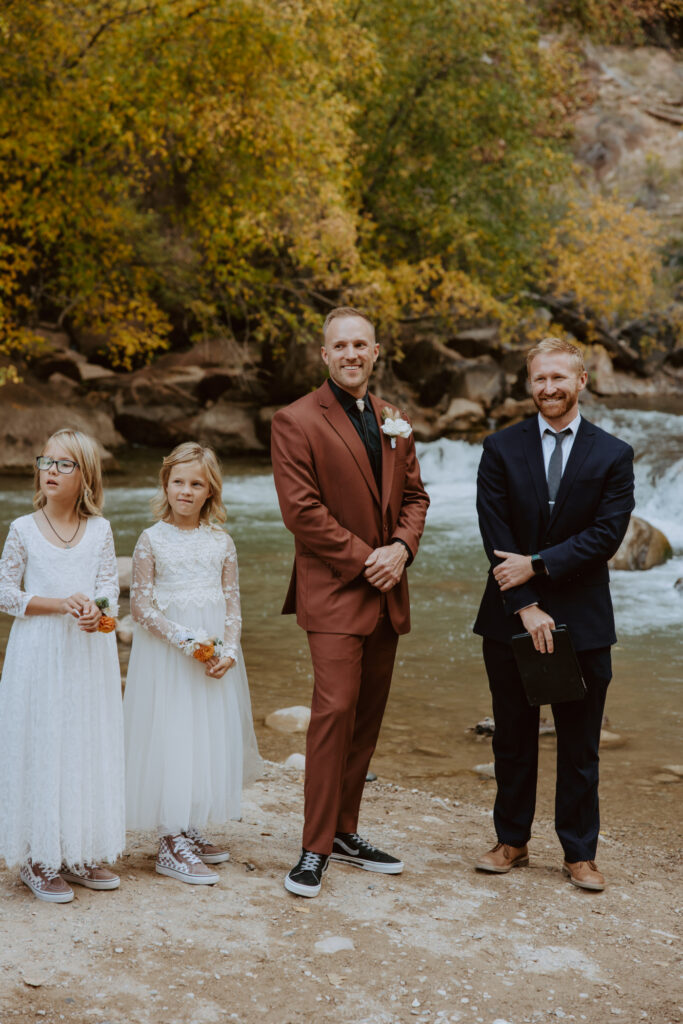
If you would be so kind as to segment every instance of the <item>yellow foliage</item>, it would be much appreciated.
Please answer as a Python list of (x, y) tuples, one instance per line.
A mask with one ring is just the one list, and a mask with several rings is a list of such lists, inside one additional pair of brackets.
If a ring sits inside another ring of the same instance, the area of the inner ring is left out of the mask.
[(657, 246), (659, 241), (659, 227), (652, 217), (643, 209), (630, 209), (615, 200), (595, 195), (591, 200), (574, 198), (569, 202), (565, 215), (550, 232), (545, 248), (548, 264), (545, 288), (561, 295), (571, 296), (583, 312), (595, 318), (600, 317), (612, 323), (621, 318), (637, 317), (647, 311), (654, 303), (656, 275), (660, 262)]

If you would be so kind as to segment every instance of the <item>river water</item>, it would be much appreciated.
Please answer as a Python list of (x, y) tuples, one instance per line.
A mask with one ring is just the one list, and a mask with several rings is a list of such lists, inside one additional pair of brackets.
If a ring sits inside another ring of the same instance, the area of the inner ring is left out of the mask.
[[(418, 446), (424, 480), (432, 500), (420, 554), (409, 571), (413, 612), (413, 632), (400, 641), (392, 694), (372, 770), (407, 786), (425, 788), (453, 799), (477, 799), (489, 806), (495, 784), (471, 771), (475, 765), (492, 761), (489, 739), (477, 739), (467, 730), (491, 711), (479, 640), (470, 632), (487, 573), (475, 513), (475, 477), (481, 446), (444, 440)], [(674, 559), (650, 571), (611, 574), (619, 642), (614, 651), (614, 679), (608, 694), (609, 729), (621, 736), (621, 745), (602, 752), (603, 816), (616, 832), (619, 822), (666, 828), (678, 821), (681, 785), (665, 785), (654, 778), (664, 765), (683, 763), (680, 746), (683, 678), (683, 595), (674, 589), (674, 582), (683, 576), (683, 415), (653, 411), (609, 409), (592, 405), (589, 418), (631, 443), (636, 453), (636, 513), (664, 531), (674, 548)], [(277, 707), (309, 703), (312, 681), (306, 638), (292, 617), (279, 615), (291, 569), (293, 542), (281, 522), (270, 467), (266, 462), (224, 461), (226, 506), (239, 557), (244, 626), (243, 643), (260, 743), (265, 756), (278, 760), (304, 747), (303, 737), (278, 735), (262, 727), (263, 718)], [(113, 526), (119, 555), (130, 555), (140, 530), (150, 523), (149, 500), (154, 491), (161, 454), (138, 448), (121, 457), (122, 471), (109, 476), (105, 511)], [(30, 510), (30, 484), (26, 479), (0, 478), (0, 538), (3, 542), (10, 520)], [(549, 811), (552, 799), (554, 740), (550, 736), (541, 740), (541, 810)], [(0, 649), (3, 653), (10, 620), (0, 615)]]

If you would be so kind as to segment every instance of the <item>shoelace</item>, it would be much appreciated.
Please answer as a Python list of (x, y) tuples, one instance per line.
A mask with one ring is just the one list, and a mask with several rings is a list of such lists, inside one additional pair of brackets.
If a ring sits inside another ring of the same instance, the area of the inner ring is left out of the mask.
[(184, 836), (192, 842), (203, 846), (210, 845), (200, 832), (200, 831), (194, 828), (189, 828), (184, 832)]
[(190, 841), (186, 836), (183, 835), (173, 836), (169, 844), (176, 855), (180, 854), (184, 855), (190, 864), (194, 864), (201, 863), (200, 858), (195, 854)]
[(300, 868), (303, 872), (309, 870), (314, 871), (319, 868), (324, 859), (322, 855), (307, 850), (304, 855), (301, 862)]
[(377, 848), (370, 843), (364, 840), (359, 834), (355, 833), (350, 835), (350, 839), (360, 848), (368, 852), (376, 852), (378, 848)]
[(53, 881), (59, 877), (59, 872), (57, 869), (43, 865), (38, 866), (28, 865), (31, 874), (40, 881), (50, 882)]

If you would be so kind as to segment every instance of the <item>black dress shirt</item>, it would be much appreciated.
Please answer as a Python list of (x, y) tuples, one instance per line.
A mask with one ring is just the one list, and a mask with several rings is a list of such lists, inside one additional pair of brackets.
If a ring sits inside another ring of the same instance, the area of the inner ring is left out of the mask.
[(362, 414), (359, 409), (353, 396), (338, 385), (330, 378), (329, 383), (333, 393), (344, 409), (365, 447), (380, 495), (381, 493), (382, 463), (382, 449), (380, 431), (367, 391), (363, 398), (365, 406)]
[[(365, 406), (362, 414), (359, 409), (353, 396), (342, 388), (330, 377), (329, 384), (335, 396), (342, 406), (362, 441), (367, 452), (380, 495), (382, 491), (382, 444), (380, 430), (367, 391), (363, 398)], [(400, 543), (405, 547), (408, 553), (407, 566), (412, 562), (413, 556), (408, 544), (400, 538), (391, 538), (390, 543)]]

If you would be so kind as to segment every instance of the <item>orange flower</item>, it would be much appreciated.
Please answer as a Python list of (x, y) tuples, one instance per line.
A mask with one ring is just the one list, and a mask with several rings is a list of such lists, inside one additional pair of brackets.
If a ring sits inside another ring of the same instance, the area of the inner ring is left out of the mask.
[(109, 633), (115, 629), (116, 625), (116, 621), (114, 617), (106, 615), (101, 615), (97, 629), (98, 632)]
[(215, 651), (214, 642), (200, 645), (193, 654), (193, 658), (201, 662), (206, 662), (214, 656)]

